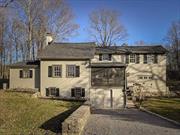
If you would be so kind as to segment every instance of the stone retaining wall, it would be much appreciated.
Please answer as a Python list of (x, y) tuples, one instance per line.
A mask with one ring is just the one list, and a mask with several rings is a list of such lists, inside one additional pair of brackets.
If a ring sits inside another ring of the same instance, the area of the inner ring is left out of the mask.
[(80, 135), (86, 123), (88, 118), (89, 118), (90, 114), (90, 107), (86, 102), (85, 104), (81, 106), (75, 111), (66, 119), (65, 120), (62, 124), (62, 135)]

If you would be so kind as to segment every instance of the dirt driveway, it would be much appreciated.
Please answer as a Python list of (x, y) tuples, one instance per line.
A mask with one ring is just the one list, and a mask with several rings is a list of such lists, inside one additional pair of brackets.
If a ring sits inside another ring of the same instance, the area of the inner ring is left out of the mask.
[(125, 110), (97, 110), (93, 111), (84, 129), (83, 135), (180, 135), (180, 127), (164, 120), (162, 119), (140, 111), (136, 109), (127, 109)]

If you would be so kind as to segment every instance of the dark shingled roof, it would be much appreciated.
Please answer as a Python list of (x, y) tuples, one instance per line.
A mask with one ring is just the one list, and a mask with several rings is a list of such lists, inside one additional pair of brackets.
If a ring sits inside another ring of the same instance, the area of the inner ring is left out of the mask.
[(25, 67), (30, 68), (35, 68), (39, 66), (40, 65), (40, 61), (36, 60), (37, 61), (25, 61), (27, 62), (23, 61), (25, 62), (21, 61), (23, 62), (18, 62), (10, 65), (9, 67), (12, 68), (17, 68), (21, 67), (22, 68), (27, 68)]
[(103, 47), (96, 47), (96, 52), (97, 54), (104, 53), (112, 53), (116, 54), (121, 53), (157, 53), (162, 54), (167, 52), (167, 51), (164, 47), (160, 45), (155, 45), (157, 46), (119, 46)]
[(134, 53), (163, 53), (161, 54), (169, 52), (161, 45), (155, 45), (151, 46), (121, 46), (117, 48), (123, 49), (127, 49), (127, 51)]
[(160, 45), (152, 46), (120, 46), (102, 47), (95, 47), (95, 43), (94, 42), (80, 43), (58, 43), (54, 42), (44, 48), (38, 55), (38, 58), (41, 59), (89, 59), (93, 58), (95, 53), (97, 54), (108, 53), (114, 54), (133, 53), (152, 53), (163, 54), (167, 52), (167, 51), (164, 47)]
[(91, 42), (85, 43), (56, 43), (54, 42), (47, 46), (38, 54), (38, 58), (41, 59), (89, 59), (93, 58), (95, 51), (95, 43)]

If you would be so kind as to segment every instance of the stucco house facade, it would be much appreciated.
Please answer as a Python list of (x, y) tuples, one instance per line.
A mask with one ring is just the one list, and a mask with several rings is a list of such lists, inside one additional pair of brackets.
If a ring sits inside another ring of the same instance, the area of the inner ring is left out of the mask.
[(42, 97), (55, 97), (64, 98), (83, 99), (90, 100), (92, 106), (98, 108), (119, 108), (123, 106), (125, 101), (125, 93), (127, 89), (135, 89), (135, 84), (141, 84), (147, 93), (165, 94), (167, 93), (166, 82), (166, 49), (159, 45), (157, 46), (122, 46), (102, 47), (98, 47), (93, 43), (62, 43), (50, 42), (38, 55), (38, 59), (34, 61), (21, 62), (11, 65), (10, 72), (10, 89), (19, 88), (30, 88), (38, 90)]

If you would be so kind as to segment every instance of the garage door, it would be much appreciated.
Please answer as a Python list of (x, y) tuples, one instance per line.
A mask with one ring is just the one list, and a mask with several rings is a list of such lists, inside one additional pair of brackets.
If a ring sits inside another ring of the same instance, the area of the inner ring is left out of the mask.
[(122, 89), (103, 89), (97, 88), (99, 89), (91, 89), (90, 92), (90, 99), (92, 107), (104, 109), (117, 109), (122, 107), (123, 105), (123, 96)]

